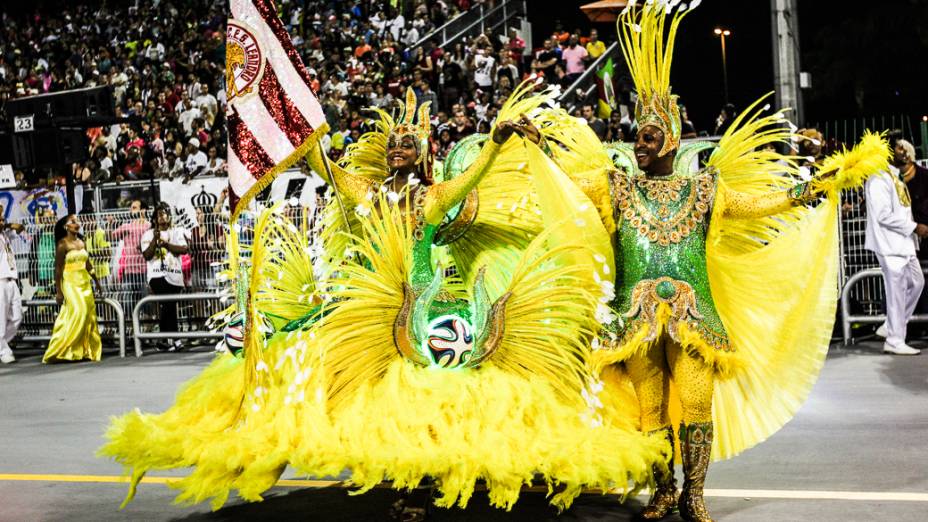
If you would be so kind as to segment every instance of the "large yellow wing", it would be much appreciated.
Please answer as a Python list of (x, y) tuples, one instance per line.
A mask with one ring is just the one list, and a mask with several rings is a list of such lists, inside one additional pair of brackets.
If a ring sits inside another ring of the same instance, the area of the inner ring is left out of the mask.
[[(490, 296), (493, 300), (503, 293), (516, 266), (531, 241), (542, 230), (542, 220), (532, 188), (532, 178), (529, 170), (527, 152), (522, 140), (515, 135), (503, 145), (490, 169), (478, 185), (470, 201), (464, 204), (461, 212), (440, 231), (439, 240), (446, 244), (465, 283), (470, 286), (482, 266), (486, 268), (485, 283)], [(551, 89), (535, 93), (535, 82), (527, 81), (518, 86), (501, 109), (497, 121), (517, 120), (524, 114), (539, 126), (553, 109), (546, 106), (552, 102), (555, 93)], [(464, 171), (476, 155), (486, 136), (474, 136), (464, 140), (449, 156), (444, 165), (444, 176), (449, 177)]]
[(766, 143), (786, 144), (791, 135), (780, 112), (764, 117), (757, 101), (728, 131), (709, 160), (708, 167), (718, 169), (720, 184), (707, 243), (707, 257), (710, 283), (716, 307), (743, 364), (741, 370), (716, 380), (712, 414), (717, 427), (713, 459), (729, 458), (769, 437), (789, 421), (807, 398), (824, 363), (830, 340), (838, 296), (837, 268), (839, 261), (837, 220), (838, 190), (861, 182), (885, 164), (886, 148), (874, 145), (872, 138), (866, 138), (861, 147), (826, 161), (838, 171), (830, 187), (815, 179), (827, 197), (815, 207), (798, 206), (781, 214), (759, 219), (732, 219), (724, 216), (725, 192), (731, 190), (757, 195), (785, 189), (796, 181), (790, 176), (799, 173), (793, 158), (762, 150)]

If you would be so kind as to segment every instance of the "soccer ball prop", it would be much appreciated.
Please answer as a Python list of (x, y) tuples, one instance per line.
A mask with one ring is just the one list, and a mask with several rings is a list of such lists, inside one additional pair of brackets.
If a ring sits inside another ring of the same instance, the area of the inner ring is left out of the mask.
[(472, 357), (475, 346), (475, 341), (471, 325), (468, 321), (456, 315), (444, 315), (434, 319), (429, 323), (426, 337), (423, 343), (423, 352), (429, 355), (434, 365), (444, 368), (455, 368), (463, 365)]
[(232, 317), (223, 330), (223, 341), (231, 354), (236, 354), (242, 350), (244, 343), (244, 314), (238, 313)]

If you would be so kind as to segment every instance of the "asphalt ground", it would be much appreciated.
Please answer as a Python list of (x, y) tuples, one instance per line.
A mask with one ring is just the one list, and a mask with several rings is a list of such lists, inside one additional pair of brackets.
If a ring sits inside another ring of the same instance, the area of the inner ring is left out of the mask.
[[(174, 491), (165, 484), (185, 470), (152, 473), (151, 481), (141, 484), (136, 499), (123, 510), (117, 509), (127, 489), (118, 464), (94, 457), (109, 417), (137, 407), (145, 411), (161, 411), (170, 404), (179, 385), (207, 365), (213, 355), (204, 349), (196, 352), (150, 353), (140, 359), (121, 359), (110, 350), (101, 363), (78, 363), (49, 366), (40, 364), (41, 353), (17, 353), (18, 362), (0, 367), (0, 521), (250, 520), (381, 521), (397, 495), (389, 489), (377, 489), (361, 496), (349, 496), (348, 490), (326, 481), (303, 480), (286, 472), (283, 481), (269, 492), (263, 502), (251, 504), (234, 499), (214, 513), (208, 505), (173, 506)], [(708, 505), (714, 518), (723, 521), (769, 521), (928, 520), (928, 354), (911, 357), (882, 355), (877, 342), (865, 342), (849, 347), (834, 346), (813, 393), (792, 422), (766, 442), (729, 461), (712, 464), (706, 485)], [(647, 497), (631, 498), (621, 505), (614, 496), (583, 494), (569, 511), (559, 515), (547, 505), (543, 491), (526, 491), (510, 513), (490, 508), (485, 495), (477, 493), (466, 509), (435, 509), (430, 521), (630, 521)]]

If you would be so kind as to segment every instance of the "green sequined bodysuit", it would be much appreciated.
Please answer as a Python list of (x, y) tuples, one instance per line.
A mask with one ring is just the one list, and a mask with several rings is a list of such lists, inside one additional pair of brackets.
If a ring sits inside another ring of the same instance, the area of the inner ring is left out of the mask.
[[(409, 278), (412, 289), (418, 294), (422, 293), (432, 281), (435, 274), (432, 268), (432, 250), (436, 235), (441, 226), (426, 223), (421, 228), (421, 233), (414, 237), (412, 248), (412, 264)], [(439, 316), (451, 314), (457, 315), (471, 322), (471, 311), (468, 301), (461, 299), (456, 299), (447, 292), (443, 290), (427, 310), (429, 322)]]
[(710, 214), (716, 188), (715, 173), (706, 171), (690, 176), (673, 175), (664, 179), (641, 175), (633, 176), (617, 171), (609, 178), (616, 229), (615, 248), (617, 275), (616, 296), (611, 306), (618, 316), (610, 329), (623, 345), (639, 332), (644, 325), (650, 326), (644, 341), (654, 341), (662, 320), (659, 311), (663, 303), (671, 310), (666, 325), (669, 335), (679, 342), (679, 329), (681, 325), (698, 334), (706, 344), (718, 350), (729, 351), (728, 335), (715, 308), (710, 289), (706, 262), (706, 238)]
[[(425, 187), (418, 187), (410, 199), (414, 206), (411, 210), (415, 219), (415, 229), (412, 246), (412, 264), (410, 269), (409, 282), (416, 294), (421, 294), (432, 282), (435, 275), (432, 266), (432, 246), (442, 242), (435, 238), (444, 225), (454, 220), (450, 217), (461, 210), (455, 208), (442, 225), (427, 224), (423, 218)], [(455, 298), (445, 291), (440, 293), (427, 311), (428, 319), (431, 320), (442, 315), (455, 314), (470, 322), (472, 314), (468, 301)], [(312, 308), (309, 313), (286, 324), (281, 330), (286, 332), (308, 328), (327, 315), (330, 310), (324, 303)]]

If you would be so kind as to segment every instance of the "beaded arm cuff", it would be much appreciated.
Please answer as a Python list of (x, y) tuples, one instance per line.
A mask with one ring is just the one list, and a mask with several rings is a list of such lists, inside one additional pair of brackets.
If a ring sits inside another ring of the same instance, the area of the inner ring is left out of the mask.
[(786, 190), (787, 195), (793, 206), (799, 206), (808, 204), (816, 200), (817, 196), (813, 194), (812, 185), (810, 182), (801, 182)]

